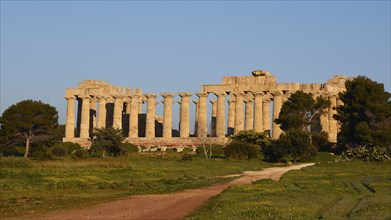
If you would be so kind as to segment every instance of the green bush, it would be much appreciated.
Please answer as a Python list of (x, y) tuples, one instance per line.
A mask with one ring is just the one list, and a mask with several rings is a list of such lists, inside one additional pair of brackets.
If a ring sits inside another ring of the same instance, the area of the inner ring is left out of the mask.
[(247, 159), (255, 159), (260, 151), (260, 150), (259, 146), (239, 141), (233, 141), (227, 145), (224, 149), (224, 153), (226, 158), (241, 160)]
[(263, 148), (263, 151), (265, 158), (273, 162), (282, 161), (283, 157), (290, 156), (295, 162), (298, 160), (302, 161), (306, 161), (311, 159), (315, 157), (317, 153), (317, 149), (311, 144), (310, 135), (309, 133), (300, 129), (291, 129), (281, 135), (279, 139), (273, 142), (271, 147), (267, 148)]
[(122, 154), (137, 153), (139, 152), (137, 151), (139, 151), (137, 146), (133, 144), (129, 143), (123, 143), (121, 144), (122, 148)]
[(187, 162), (188, 161), (192, 161), (193, 157), (192, 159), (192, 155), (188, 154), (184, 154), (181, 159), (181, 161)]
[(6, 157), (0, 157), (0, 168), (28, 168), (32, 167), (32, 163), (28, 160), (24, 158)]
[(351, 148), (342, 153), (342, 157), (345, 158), (351, 158), (360, 159), (366, 161), (380, 161), (378, 162), (385, 161), (391, 161), (391, 154), (390, 150), (386, 147), (381, 147), (377, 146), (373, 147), (361, 146), (356, 146), (358, 147)]
[(82, 149), (81, 145), (77, 143), (69, 142), (64, 142), (60, 144), (62, 145), (61, 146), (66, 149), (67, 149), (68, 154), (72, 154), (73, 153), (77, 150)]
[(281, 162), (283, 157), (287, 155), (287, 151), (279, 145), (276, 143), (279, 141), (273, 141), (271, 145), (266, 146), (262, 147), (262, 153), (264, 157), (267, 161), (274, 162)]
[[(210, 149), (212, 150), (212, 154), (211, 158), (224, 158), (225, 156), (224, 151), (224, 147), (226, 146), (218, 145), (213, 145), (210, 147), (208, 146), (210, 145), (205, 145), (207, 151), (209, 156), (209, 151)], [(202, 146), (198, 146), (196, 152), (198, 157), (205, 157), (205, 155), (204, 148)]]
[(3, 156), (23, 156), (25, 151), (25, 147), (23, 146), (10, 146), (2, 145), (0, 148), (0, 152), (1, 152)]
[(329, 146), (330, 144), (328, 138), (328, 134), (325, 132), (313, 132), (311, 136), (312, 140), (312, 144), (316, 147), (318, 151), (330, 151)]
[(52, 152), (48, 150), (44, 151), (37, 151), (33, 152), (32, 157), (33, 159), (40, 160), (53, 160), (54, 158)]
[(51, 149), (51, 153), (55, 156), (61, 157), (67, 155), (68, 151), (64, 147), (60, 146), (56, 146)]
[(250, 144), (262, 146), (270, 145), (270, 141), (269, 134), (268, 132), (256, 132), (252, 130), (249, 130), (245, 131), (241, 131), (230, 138), (233, 139), (231, 140), (245, 142)]
[(88, 153), (87, 150), (83, 149), (79, 149), (75, 151), (72, 154), (72, 158), (75, 159), (84, 159), (88, 157)]

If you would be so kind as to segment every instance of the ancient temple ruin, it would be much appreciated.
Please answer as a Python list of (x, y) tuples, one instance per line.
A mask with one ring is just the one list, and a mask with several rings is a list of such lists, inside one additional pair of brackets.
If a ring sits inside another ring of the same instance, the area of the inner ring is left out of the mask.
[[(228, 136), (243, 130), (254, 130), (258, 132), (268, 131), (272, 138), (277, 139), (282, 132), (279, 126), (273, 122), (278, 116), (282, 106), (292, 93), (299, 90), (311, 94), (314, 98), (321, 96), (330, 100), (331, 104), (326, 113), (320, 116), (320, 125), (322, 130), (328, 133), (330, 142), (336, 142), (339, 126), (336, 120), (332, 117), (335, 112), (334, 107), (344, 104), (338, 99), (338, 93), (345, 90), (345, 81), (350, 79), (341, 75), (337, 75), (323, 84), (277, 83), (276, 78), (268, 72), (259, 70), (253, 71), (251, 76), (224, 76), (221, 84), (210, 84), (202, 85), (201, 91), (194, 93), (189, 92), (175, 93), (161, 93), (159, 98), (163, 98), (163, 116), (156, 116), (156, 108), (158, 95), (151, 93), (144, 95), (140, 89), (121, 87), (116, 87), (106, 82), (91, 80), (82, 81), (77, 88), (67, 88), (65, 97), (67, 101), (66, 130), (64, 141), (77, 142), (84, 146), (89, 146), (92, 135), (95, 128), (113, 127), (122, 129), (127, 142), (139, 145), (155, 146), (160, 145), (169, 146), (198, 145), (204, 143), (225, 144)], [(195, 110), (194, 132), (190, 133), (190, 110), (192, 106)], [(179, 114), (179, 131), (173, 129), (172, 122), (173, 114)], [(173, 112), (174, 97), (179, 97), (180, 112)], [(211, 104), (211, 116), (208, 118), (208, 99)], [(195, 97), (194, 106), (190, 105), (191, 97)], [(142, 112), (144, 103), (146, 106), (146, 112)]]

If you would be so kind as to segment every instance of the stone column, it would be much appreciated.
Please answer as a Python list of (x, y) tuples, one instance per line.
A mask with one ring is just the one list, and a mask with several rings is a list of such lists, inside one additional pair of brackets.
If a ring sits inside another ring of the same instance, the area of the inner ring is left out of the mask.
[(334, 114), (336, 114), (336, 110), (335, 109), (337, 106), (337, 97), (335, 94), (331, 94), (333, 95), (329, 96), (329, 100), (331, 104), (328, 111), (329, 127), (329, 141), (335, 143), (337, 142), (337, 132), (338, 134), (337, 122), (333, 117)]
[(114, 105), (113, 122), (113, 128), (120, 129), (122, 129), (122, 120), (123, 102), (123, 97), (119, 95), (115, 95), (114, 98)]
[(212, 109), (211, 126), (211, 135), (212, 137), (216, 137), (216, 125), (217, 109), (217, 100), (213, 99), (214, 100), (210, 100), (210, 102), (212, 105)]
[[(328, 108), (324, 113), (320, 115), (320, 123), (322, 130), (323, 131), (327, 133), (328, 135), (329, 133), (329, 123)], [(319, 91), (318, 96), (320, 96), (325, 99), (328, 99), (327, 94), (322, 94), (322, 92), (320, 92)]]
[(147, 138), (151, 138), (155, 137), (155, 118), (156, 102), (155, 97), (156, 99), (156, 94), (146, 94), (145, 96), (147, 99), (147, 104), (146, 123), (146, 130), (145, 135)]
[(163, 118), (163, 137), (166, 138), (171, 138), (172, 136), (172, 98), (177, 94), (173, 93), (161, 93), (161, 95), (164, 99), (163, 103), (164, 105)]
[(134, 94), (129, 97), (131, 98), (130, 105), (130, 110), (129, 129), (129, 137), (132, 138), (137, 138), (138, 136), (138, 121), (139, 107), (139, 103), (140, 95), (136, 94)]
[(223, 93), (215, 93), (215, 94), (217, 97), (217, 106), (216, 111), (217, 109), (216, 124), (216, 136), (219, 138), (224, 138), (225, 136), (225, 98), (227, 94), (225, 92)]
[(282, 104), (282, 97), (283, 93), (281, 91), (277, 91), (273, 93), (273, 100), (274, 98), (273, 105), (273, 121), (272, 134), (272, 138), (274, 139), (278, 139), (282, 132), (282, 131), (279, 125), (275, 123), (275, 119), (277, 119), (281, 110)]
[(252, 130), (253, 128), (253, 98), (251, 93), (247, 93), (246, 98), (244, 101), (245, 103), (245, 130)]
[(195, 120), (194, 131), (194, 135), (197, 136), (198, 136), (198, 122), (199, 106), (199, 100), (193, 100), (193, 102), (195, 105)]
[(263, 115), (263, 106), (262, 104), (263, 100), (263, 96), (264, 92), (260, 92), (260, 91), (258, 92), (254, 92), (253, 95), (255, 96), (254, 101), (254, 131), (257, 132), (263, 132), (263, 123), (262, 119)]
[(106, 97), (104, 96), (98, 96), (98, 117), (97, 128), (105, 128), (106, 126)]
[(199, 102), (198, 121), (198, 137), (203, 138), (207, 137), (207, 101), (208, 93), (204, 92), (200, 92), (195, 94), (199, 97)]
[[(265, 98), (263, 101), (263, 127), (264, 131), (271, 131), (270, 114), (270, 100), (269, 98)], [(270, 136), (270, 133), (269, 134)]]
[(124, 99), (126, 103), (126, 107), (125, 114), (130, 114), (130, 107), (131, 109), (130, 104), (130, 98), (128, 93), (128, 96), (125, 98)]
[(80, 129), (80, 138), (89, 138), (89, 133), (90, 115), (90, 101), (91, 97), (88, 95), (83, 95), (78, 97), (82, 99), (81, 122)]
[(244, 95), (246, 95), (242, 92), (237, 91), (233, 92), (233, 94), (235, 97), (236, 102), (235, 103), (235, 119), (234, 134), (236, 134), (243, 130), (244, 130), (244, 111), (243, 107)]
[(75, 100), (75, 96), (71, 96), (69, 97), (65, 97), (65, 98), (67, 101), (67, 108), (66, 119), (65, 134), (65, 138), (74, 138), (75, 120)]
[(233, 95), (231, 93), (230, 98), (228, 101), (228, 126), (227, 133), (228, 135), (232, 135), (234, 134), (235, 116), (235, 99)]
[(190, 98), (192, 94), (193, 93), (185, 92), (177, 94), (181, 97), (180, 108), (180, 137), (185, 138), (189, 137), (190, 130), (189, 127), (189, 116)]

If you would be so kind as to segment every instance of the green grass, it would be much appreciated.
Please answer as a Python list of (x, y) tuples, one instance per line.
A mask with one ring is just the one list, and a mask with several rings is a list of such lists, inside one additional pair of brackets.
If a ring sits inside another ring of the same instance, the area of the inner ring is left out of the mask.
[(140, 156), (136, 155), (114, 158), (92, 158), (80, 160), (64, 159), (52, 161), (43, 161), (25, 160), (21, 158), (0, 158), (0, 190), (1, 194), (0, 201), (0, 212), (2, 217), (25, 216), (34, 213), (40, 213), (52, 210), (65, 209), (83, 206), (136, 194), (165, 193), (216, 184), (225, 182), (230, 180), (225, 178), (210, 178), (217, 176), (236, 173), (246, 170), (258, 170), (271, 165), (258, 160), (242, 161), (231, 161), (217, 158), (207, 159), (195, 155), (192, 161), (185, 162), (181, 161), (182, 154), (177, 153), (171, 154), (162, 155)]
[(269, 180), (261, 180), (250, 185), (233, 187), (228, 189), (218, 196), (214, 198), (207, 204), (199, 210), (187, 217), (187, 219), (391, 219), (391, 162), (367, 162), (359, 161), (341, 162), (337, 163), (333, 162), (334, 157), (326, 154), (321, 154), (315, 166), (296, 171), (291, 171), (282, 177), (280, 183)]

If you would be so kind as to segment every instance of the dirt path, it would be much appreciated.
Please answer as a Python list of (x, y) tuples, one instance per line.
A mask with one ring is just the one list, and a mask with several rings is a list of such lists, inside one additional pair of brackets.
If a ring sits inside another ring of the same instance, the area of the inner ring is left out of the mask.
[(249, 184), (254, 181), (261, 179), (270, 179), (278, 181), (283, 174), (291, 170), (298, 170), (304, 167), (315, 165), (312, 162), (306, 164), (294, 165), (287, 167), (281, 167), (267, 168), (261, 171), (250, 171), (244, 172), (244, 176), (225, 184), (217, 185), (198, 189), (194, 189), (168, 194), (161, 194), (141, 195), (131, 196), (125, 199), (103, 203), (83, 209), (78, 210), (56, 211), (47, 213), (43, 216), (28, 219), (41, 219), (46, 220), (59, 219), (63, 220), (88, 219), (98, 220), (99, 219), (105, 220), (112, 219), (138, 219), (142, 220), (149, 219), (181, 219), (208, 201), (212, 197), (217, 195), (230, 186)]

